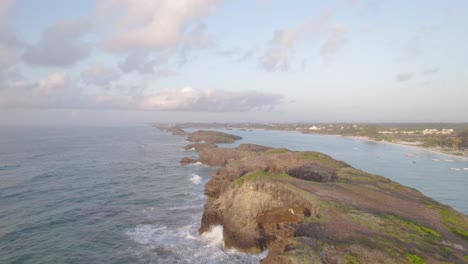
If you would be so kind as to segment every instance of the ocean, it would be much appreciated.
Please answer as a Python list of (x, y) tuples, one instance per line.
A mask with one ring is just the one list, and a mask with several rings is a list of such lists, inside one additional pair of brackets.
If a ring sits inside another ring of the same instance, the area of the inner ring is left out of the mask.
[[(187, 143), (183, 137), (174, 136), (149, 126), (126, 127), (0, 127), (0, 263), (252, 263), (256, 263), (267, 254), (254, 255), (223, 249), (222, 228), (218, 227), (200, 237), (197, 232), (206, 198), (203, 194), (204, 186), (215, 169), (199, 164), (182, 167), (178, 161), (183, 157), (196, 157), (196, 152), (181, 150)], [(254, 143), (297, 150), (311, 150), (323, 152), (363, 170), (381, 175), (411, 187), (466, 214), (468, 213), (468, 169), (468, 160), (401, 146), (376, 143), (347, 138), (274, 131), (245, 131), (231, 130), (226, 132), (237, 134), (245, 138), (232, 146), (242, 143)]]

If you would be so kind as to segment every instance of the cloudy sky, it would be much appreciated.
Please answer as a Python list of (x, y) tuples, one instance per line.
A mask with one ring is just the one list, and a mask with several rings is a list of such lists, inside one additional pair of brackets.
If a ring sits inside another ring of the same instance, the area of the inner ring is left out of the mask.
[(115, 124), (198, 121), (205, 122), (440, 122), (468, 122), (468, 0), (433, 1), (423, 0), (337, 0), (333, 1), (233, 0), (87, 0), (73, 1), (51, 0), (0, 0), (0, 123), (8, 125), (43, 124)]

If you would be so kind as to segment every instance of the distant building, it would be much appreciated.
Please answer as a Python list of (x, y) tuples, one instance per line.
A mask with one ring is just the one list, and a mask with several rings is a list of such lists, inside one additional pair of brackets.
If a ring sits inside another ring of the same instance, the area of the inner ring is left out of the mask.
[(378, 131), (379, 134), (394, 134), (394, 132), (392, 131)]
[(453, 129), (442, 129), (442, 132), (441, 130), (440, 134), (449, 135), (455, 132), (454, 131)]
[(427, 135), (438, 134), (438, 130), (436, 129), (425, 129), (422, 131), (423, 135)]
[(423, 135), (429, 135), (436, 134), (449, 135), (455, 132), (454, 131), (453, 129), (443, 129), (440, 131), (436, 129), (425, 129), (421, 132), (423, 132)]

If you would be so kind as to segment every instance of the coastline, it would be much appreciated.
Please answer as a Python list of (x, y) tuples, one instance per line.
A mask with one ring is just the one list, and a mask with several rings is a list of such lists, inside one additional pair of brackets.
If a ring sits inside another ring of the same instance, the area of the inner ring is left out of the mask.
[(341, 137), (354, 139), (376, 143), (394, 145), (403, 146), (408, 148), (412, 148), (417, 150), (421, 150), (432, 153), (437, 154), (441, 154), (449, 157), (456, 158), (463, 160), (467, 160), (468, 162), (468, 156), (460, 156), (444, 152), (433, 148), (429, 148), (419, 145), (410, 144), (402, 142), (377, 141), (364, 136), (350, 136), (334, 135), (330, 135), (333, 136), (337, 136)]
[[(338, 137), (347, 138), (370, 142), (384, 144), (397, 145), (424, 151), (436, 154), (441, 154), (450, 157), (468, 161), (468, 156), (466, 155), (460, 156), (449, 153), (433, 148), (428, 148), (421, 145), (415, 144), (410, 143), (412, 142), (407, 142), (401, 141), (397, 142), (381, 141), (374, 140), (368, 137), (364, 136), (346, 136), (335, 134), (308, 133), (302, 133), (305, 134), (309, 134), (327, 136), (331, 136)], [(279, 131), (286, 132), (301, 133), (300, 131), (288, 130), (284, 130), (266, 129), (250, 128), (250, 130), (269, 131)], [(242, 129), (238, 128), (232, 127), (235, 129)]]
[[(458, 259), (464, 256), (459, 249), (464, 247), (463, 237), (465, 233), (464, 215), (432, 199), (413, 189), (379, 176), (355, 169), (346, 163), (321, 153), (310, 151), (293, 151), (252, 144), (242, 144), (234, 148), (225, 148), (203, 143), (195, 143), (200, 148), (196, 149), (199, 155), (198, 160), (190, 160), (190, 163), (197, 162), (218, 168), (205, 185), (205, 194), (208, 198), (202, 216), (199, 234), (203, 234), (218, 226), (222, 227), (224, 247), (248, 253), (269, 252), (259, 263), (279, 263), (300, 262), (305, 259), (326, 260), (334, 259), (345, 260), (358, 260), (362, 263), (372, 263), (379, 257), (377, 262), (383, 262), (390, 259), (403, 263), (411, 257), (421, 260), (430, 259)], [(439, 242), (447, 246), (446, 241), (451, 241), (450, 256), (439, 250)], [(444, 218), (434, 222), (441, 215), (449, 215), (456, 220), (456, 225)], [(385, 223), (375, 230), (374, 221)], [(374, 141), (364, 137), (348, 137), (353, 139)], [(211, 132), (207, 141), (217, 141)], [(411, 235), (411, 244), (407, 243), (406, 233)], [(388, 247), (399, 254), (388, 254)], [(186, 159), (182, 159), (180, 164), (187, 165)], [(314, 241), (318, 241), (321, 246), (317, 247)], [(392, 236), (389, 245), (388, 233)], [(377, 245), (367, 248), (368, 244)], [(376, 198), (369, 201), (368, 197)], [(409, 147), (420, 147), (403, 145)]]

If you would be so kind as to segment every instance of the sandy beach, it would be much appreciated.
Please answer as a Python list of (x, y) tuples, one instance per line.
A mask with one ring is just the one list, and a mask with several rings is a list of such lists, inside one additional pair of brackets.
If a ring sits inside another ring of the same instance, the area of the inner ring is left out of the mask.
[(403, 146), (414, 149), (421, 150), (437, 154), (447, 155), (446, 156), (460, 159), (464, 160), (468, 160), (468, 156), (460, 156), (444, 152), (434, 148), (427, 148), (417, 143), (407, 142), (399, 141), (401, 142), (399, 142), (377, 141), (364, 136), (347, 136), (335, 135), (333, 136), (338, 136), (355, 139), (365, 141), (373, 142), (383, 144), (387, 144)]

